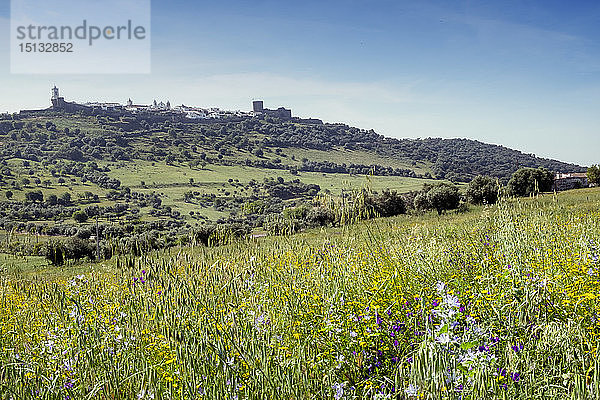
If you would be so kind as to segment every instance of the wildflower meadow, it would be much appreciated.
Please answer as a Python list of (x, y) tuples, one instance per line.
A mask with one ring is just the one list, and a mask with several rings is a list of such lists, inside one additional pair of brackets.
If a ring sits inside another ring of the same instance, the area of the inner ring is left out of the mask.
[(364, 221), (348, 226), (279, 237), (252, 239), (212, 248), (198, 246), (159, 252), (139, 257), (124, 257), (101, 264), (76, 264), (59, 268), (4, 264), (0, 277), (0, 399), (499, 399), (600, 399), (599, 321), (600, 259), (600, 190), (588, 190), (526, 199), (503, 199), (495, 206), (477, 208), (462, 214), (408, 216)]

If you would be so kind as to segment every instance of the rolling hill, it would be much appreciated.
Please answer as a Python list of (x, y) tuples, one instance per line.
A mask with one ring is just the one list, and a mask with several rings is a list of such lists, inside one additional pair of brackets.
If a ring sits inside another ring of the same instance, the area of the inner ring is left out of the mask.
[[(87, 239), (97, 234), (93, 219), (100, 218), (99, 233), (103, 238), (153, 243), (172, 240), (182, 233), (208, 225), (234, 224), (244, 231), (265, 227), (289, 209), (316, 201), (317, 197), (343, 198), (352, 190), (367, 187), (376, 193), (388, 189), (403, 193), (420, 190), (424, 183), (442, 180), (463, 183), (480, 174), (495, 176), (505, 183), (519, 167), (544, 167), (552, 171), (569, 172), (582, 171), (582, 166), (544, 159), (503, 147), (466, 139), (394, 139), (342, 124), (325, 124), (299, 120), (280, 120), (269, 116), (195, 121), (186, 121), (144, 116), (99, 114), (89, 115), (52, 111), (1, 116), (0, 125), (0, 187), (3, 199), (0, 203), (0, 227), (8, 231), (35, 232), (50, 235), (78, 236)], [(315, 221), (322, 221), (323, 215), (314, 215)]]

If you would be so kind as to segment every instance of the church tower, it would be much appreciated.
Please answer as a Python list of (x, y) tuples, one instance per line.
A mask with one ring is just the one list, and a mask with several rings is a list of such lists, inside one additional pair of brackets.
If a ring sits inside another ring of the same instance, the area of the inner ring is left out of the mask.
[(63, 97), (60, 97), (59, 93), (59, 89), (54, 85), (52, 89), (52, 93), (51, 102), (53, 108), (56, 109), (61, 109), (65, 107), (65, 102)]

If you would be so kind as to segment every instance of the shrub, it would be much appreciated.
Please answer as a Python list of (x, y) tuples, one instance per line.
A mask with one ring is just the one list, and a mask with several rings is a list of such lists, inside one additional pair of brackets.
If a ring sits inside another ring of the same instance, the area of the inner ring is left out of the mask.
[(508, 184), (508, 193), (514, 196), (528, 196), (535, 193), (551, 191), (552, 189), (554, 177), (553, 173), (544, 168), (521, 168), (513, 174)]
[(388, 189), (384, 189), (380, 195), (375, 195), (371, 197), (370, 201), (375, 210), (380, 216), (385, 217), (398, 215), (406, 213), (406, 205), (403, 198), (395, 191), (391, 191)]
[(468, 201), (473, 204), (495, 204), (498, 198), (499, 185), (497, 179), (491, 178), (493, 177), (479, 175), (470, 182), (467, 189), (466, 194)]
[(79, 223), (83, 223), (87, 221), (88, 220), (88, 216), (86, 212), (84, 211), (78, 210), (80, 211), (75, 211), (72, 216), (75, 221)]
[(415, 197), (415, 209), (423, 210), (435, 209), (440, 216), (443, 211), (457, 208), (460, 201), (460, 195), (458, 189), (455, 185), (447, 183), (438, 183), (434, 185), (425, 184), (420, 194)]
[(311, 226), (326, 226), (330, 224), (335, 224), (335, 216), (334, 212), (330, 209), (325, 207), (315, 207), (309, 211), (307, 217), (306, 215), (307, 220)]

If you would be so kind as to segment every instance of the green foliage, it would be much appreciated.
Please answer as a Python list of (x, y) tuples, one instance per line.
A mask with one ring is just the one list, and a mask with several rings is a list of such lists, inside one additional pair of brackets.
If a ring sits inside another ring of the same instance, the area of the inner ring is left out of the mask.
[(54, 265), (62, 265), (65, 261), (70, 260), (78, 261), (79, 260), (86, 257), (92, 261), (95, 257), (95, 246), (88, 241), (77, 237), (70, 237), (63, 241), (55, 240), (50, 241), (46, 244), (45, 251), (45, 258)]
[(500, 187), (497, 179), (487, 176), (479, 175), (470, 182), (466, 191), (466, 196), (468, 201), (473, 204), (494, 204), (498, 199), (498, 194)]
[(515, 196), (527, 196), (538, 193), (551, 191), (553, 186), (554, 174), (546, 169), (541, 167), (539, 168), (521, 168), (513, 174), (507, 186), (509, 194)]
[(256, 201), (251, 201), (245, 202), (242, 206), (242, 212), (247, 215), (250, 214), (259, 214), (263, 213), (267, 206), (266, 205), (264, 201), (260, 200), (254, 200)]
[(35, 191), (26, 192), (25, 197), (27, 201), (36, 202), (42, 202), (44, 197), (42, 192), (39, 190)]
[(326, 226), (335, 224), (335, 213), (330, 209), (326, 207), (319, 206), (313, 208), (309, 211), (307, 215), (307, 219), (311, 226)]
[(60, 200), (65, 204), (67, 204), (67, 205), (71, 203), (71, 194), (67, 192), (65, 192), (60, 196)]
[(75, 221), (79, 223), (83, 223), (87, 221), (88, 219), (88, 214), (84, 211), (78, 210), (80, 211), (75, 211), (72, 216)]
[(286, 208), (283, 213), (284, 217), (288, 219), (292, 219), (301, 220), (306, 218), (310, 210), (308, 206), (306, 205), (300, 205), (302, 206)]
[(376, 193), (367, 197), (366, 202), (366, 206), (372, 208), (380, 217), (387, 217), (394, 216), (406, 213), (406, 205), (403, 197), (394, 190), (384, 189), (380, 195)]
[(65, 260), (64, 253), (64, 246), (58, 240), (54, 240), (47, 243), (45, 247), (45, 258), (53, 265), (58, 266), (63, 265)]
[(588, 182), (591, 184), (600, 185), (600, 166), (598, 165), (593, 165), (588, 168), (587, 172)]
[(443, 182), (432, 185), (426, 184), (418, 195), (414, 198), (414, 205), (417, 210), (426, 210), (435, 209), (440, 216), (445, 210), (455, 209), (459, 206), (460, 200), (460, 195), (458, 189), (455, 185)]
[[(0, 229), (22, 232), (36, 232), (43, 235), (88, 237), (93, 234), (88, 227), (74, 223), (71, 217), (76, 210), (84, 210), (88, 216), (98, 216), (107, 224), (106, 233), (99, 236), (116, 252), (132, 250), (136, 253), (184, 242), (194, 227), (211, 222), (217, 225), (241, 224), (250, 229), (260, 229), (267, 215), (275, 214), (284, 222), (294, 220), (293, 231), (318, 226), (341, 225), (372, 217), (397, 215), (421, 200), (425, 208), (431, 208), (434, 196), (417, 196), (417, 201), (397, 193), (420, 188), (423, 182), (418, 177), (432, 177), (466, 181), (479, 172), (507, 179), (518, 165), (545, 167), (566, 172), (579, 170), (577, 166), (541, 159), (497, 146), (465, 140), (400, 140), (384, 138), (375, 132), (339, 124), (324, 124), (254, 118), (233, 118), (199, 123), (177, 121), (165, 116), (90, 116), (47, 112), (35, 116), (13, 115), (0, 128), (1, 188), (15, 193), (13, 201), (0, 202)], [(284, 218), (283, 209), (296, 209), (303, 204), (309, 204), (301, 218)], [(317, 196), (335, 194), (333, 204), (317, 205)], [(43, 190), (43, 198), (25, 194), (32, 184)], [(347, 192), (366, 185), (369, 193)], [(342, 198), (338, 197), (341, 189), (346, 190)], [(363, 174), (372, 177), (367, 184)]]

